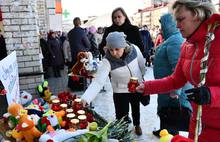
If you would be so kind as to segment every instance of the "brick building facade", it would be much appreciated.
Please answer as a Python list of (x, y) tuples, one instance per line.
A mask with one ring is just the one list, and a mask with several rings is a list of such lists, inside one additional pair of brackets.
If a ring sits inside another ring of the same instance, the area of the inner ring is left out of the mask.
[(3, 22), (3, 28), (8, 54), (15, 50), (17, 54), (18, 69), (20, 77), (19, 78), (20, 90), (25, 90), (33, 94), (37, 85), (43, 81), (43, 77), (42, 72), (43, 72), (41, 60), (41, 53), (39, 43), (39, 39), (38, 35), (40, 30), (47, 31), (47, 24), (45, 10), (45, 0), (1, 0), (0, 5), (3, 19), (2, 24)]

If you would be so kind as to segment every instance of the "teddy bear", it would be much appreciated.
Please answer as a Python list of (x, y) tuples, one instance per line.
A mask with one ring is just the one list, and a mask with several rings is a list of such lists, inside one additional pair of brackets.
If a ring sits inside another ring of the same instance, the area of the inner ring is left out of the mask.
[(88, 59), (88, 53), (86, 52), (79, 52), (77, 55), (77, 61), (74, 65), (71, 70), (72, 74), (75, 75), (79, 74), (82, 69), (83, 69), (84, 65), (84, 64)]
[[(71, 72), (73, 75), (73, 79), (74, 77), (77, 78), (76, 75), (80, 75), (85, 77), (88, 78), (93, 78), (93, 74), (97, 71), (98, 67), (98, 65), (96, 61), (94, 60), (93, 59), (92, 53), (90, 52), (79, 52), (77, 55), (77, 60), (76, 64), (72, 67), (71, 71), (73, 72)], [(78, 79), (74, 79), (76, 80)]]
[(28, 115), (24, 114), (25, 115), (21, 115), (21, 117), (20, 117), (18, 125), (16, 127), (17, 131), (21, 132), (21, 135), (23, 135), (25, 140), (28, 142), (33, 142), (35, 138), (39, 138), (42, 134), (35, 126), (34, 123)]

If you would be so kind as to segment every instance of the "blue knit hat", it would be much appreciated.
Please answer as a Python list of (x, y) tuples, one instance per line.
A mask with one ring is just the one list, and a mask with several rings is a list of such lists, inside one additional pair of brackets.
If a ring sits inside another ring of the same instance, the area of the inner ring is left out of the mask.
[(111, 34), (110, 32), (106, 38), (106, 46), (109, 48), (125, 48), (127, 46), (125, 38), (126, 38), (126, 34), (125, 36), (124, 32), (111, 32)]

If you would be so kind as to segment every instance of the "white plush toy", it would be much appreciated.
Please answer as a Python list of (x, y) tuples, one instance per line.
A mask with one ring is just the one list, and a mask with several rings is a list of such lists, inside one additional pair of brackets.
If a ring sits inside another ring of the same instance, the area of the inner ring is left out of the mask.
[(29, 115), (32, 121), (34, 122), (35, 126), (37, 125), (40, 118), (39, 116), (35, 114), (30, 114), (32, 115)]
[(91, 52), (87, 52), (88, 58), (84, 59), (85, 64), (84, 65), (85, 69), (88, 73), (88, 74), (92, 75), (93, 74), (97, 71), (98, 67), (98, 63), (94, 60), (93, 61), (93, 56)]
[(42, 135), (41, 136), (39, 140), (39, 142), (45, 142), (49, 140), (53, 140), (53, 142), (61, 142), (71, 138), (71, 141), (74, 141), (74, 138), (72, 137), (76, 137), (86, 133), (87, 132), (89, 131), (86, 129), (79, 130), (75, 131), (74, 132), (62, 129), (58, 129), (60, 130), (57, 130), (53, 132), (46, 132)]
[(20, 100), (22, 105), (26, 107), (27, 106), (31, 103), (32, 97), (33, 96), (29, 93), (25, 91), (21, 91), (20, 94)]

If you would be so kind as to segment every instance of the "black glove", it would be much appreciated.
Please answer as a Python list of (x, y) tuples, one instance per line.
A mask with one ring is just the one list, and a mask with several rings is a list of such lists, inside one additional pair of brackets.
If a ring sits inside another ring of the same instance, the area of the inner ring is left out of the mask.
[(201, 86), (201, 87), (189, 89), (185, 91), (186, 94), (189, 101), (193, 101), (195, 103), (199, 105), (203, 105), (210, 104), (211, 102), (211, 96), (209, 88), (205, 86)]

